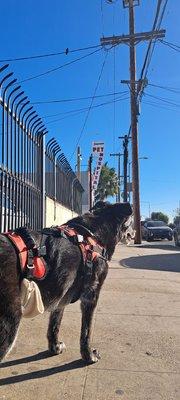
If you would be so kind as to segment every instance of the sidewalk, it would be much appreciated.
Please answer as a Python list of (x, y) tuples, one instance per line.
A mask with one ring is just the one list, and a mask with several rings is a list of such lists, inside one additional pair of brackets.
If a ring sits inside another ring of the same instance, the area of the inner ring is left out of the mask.
[(0, 368), (0, 400), (45, 400), (114, 400), (118, 399), (127, 400), (180, 400), (180, 251), (171, 245), (164, 245), (160, 243), (152, 245), (146, 244), (141, 247), (119, 245), (110, 264), (109, 274), (101, 293), (94, 321), (92, 342), (94, 347), (100, 351), (102, 358), (98, 363), (85, 367), (80, 358), (79, 343), (81, 316), (79, 302), (68, 306), (62, 323), (61, 338), (66, 343), (67, 349), (66, 353), (55, 357), (47, 357), (47, 348), (46, 333), (48, 321), (48, 314), (29, 320), (23, 320), (15, 347), (12, 352)]

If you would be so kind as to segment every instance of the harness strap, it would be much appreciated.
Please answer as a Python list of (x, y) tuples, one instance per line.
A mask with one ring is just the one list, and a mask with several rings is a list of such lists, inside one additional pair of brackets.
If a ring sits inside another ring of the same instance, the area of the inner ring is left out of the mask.
[(6, 232), (8, 233), (4, 233), (15, 246), (18, 251), (18, 254), (22, 271), (23, 272), (25, 272), (26, 268), (27, 268), (32, 271), (31, 274), (33, 278), (40, 279), (44, 278), (46, 274), (46, 269), (45, 264), (41, 256), (46, 254), (46, 251), (44, 254), (44, 249), (46, 250), (45, 246), (39, 249), (35, 247), (32, 249), (28, 249), (28, 248), (25, 243), (21, 236), (14, 232)]
[(18, 250), (19, 254), (20, 263), (22, 270), (24, 270), (27, 264), (28, 252), (27, 248), (24, 241), (23, 240), (19, 235), (14, 232), (7, 232), (3, 234), (6, 235), (13, 243)]

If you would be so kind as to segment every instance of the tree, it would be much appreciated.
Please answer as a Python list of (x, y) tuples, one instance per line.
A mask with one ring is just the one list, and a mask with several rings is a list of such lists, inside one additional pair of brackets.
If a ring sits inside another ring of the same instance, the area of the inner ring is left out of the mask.
[(98, 185), (95, 195), (95, 201), (102, 200), (102, 201), (106, 199), (109, 196), (113, 196), (118, 193), (118, 179), (114, 168), (110, 168), (109, 169), (107, 161), (102, 167)]
[(152, 212), (151, 215), (151, 219), (154, 220), (158, 220), (163, 221), (167, 224), (168, 224), (169, 218), (167, 215), (161, 212)]

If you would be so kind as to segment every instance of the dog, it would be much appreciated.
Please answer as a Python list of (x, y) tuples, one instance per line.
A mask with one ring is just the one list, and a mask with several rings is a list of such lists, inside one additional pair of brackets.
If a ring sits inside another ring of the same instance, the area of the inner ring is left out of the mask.
[[(101, 254), (88, 264), (88, 262), (84, 262), (81, 249), (77, 242), (63, 235), (55, 228), (44, 229), (46, 253), (43, 257), (45, 261), (47, 270), (44, 279), (34, 279), (40, 291), (45, 310), (50, 311), (49, 325), (47, 335), (49, 351), (51, 355), (61, 354), (65, 347), (64, 343), (58, 340), (58, 336), (61, 322), (65, 306), (80, 299), (81, 304), (82, 320), (80, 343), (80, 350), (82, 358), (87, 363), (93, 363), (98, 361), (100, 357), (99, 352), (91, 348), (90, 341), (93, 314), (96, 307), (100, 291), (108, 271), (108, 262), (111, 258), (114, 252), (116, 244), (121, 240), (123, 230), (126, 223), (132, 212), (131, 207), (129, 203), (121, 203), (111, 204), (107, 202), (102, 202), (95, 205), (91, 211), (81, 216), (76, 217), (67, 222), (67, 226), (78, 229), (78, 234), (84, 237), (90, 236), (96, 239), (96, 242), (101, 249), (105, 250), (105, 255)], [(20, 322), (22, 317), (21, 294), (21, 284), (26, 274), (22, 272), (20, 265), (19, 256), (14, 245), (5, 234), (0, 234), (0, 362), (9, 351), (15, 340)], [(42, 239), (42, 232), (32, 231), (27, 230), (28, 237), (39, 246)], [(20, 233), (21, 229), (16, 231)]]

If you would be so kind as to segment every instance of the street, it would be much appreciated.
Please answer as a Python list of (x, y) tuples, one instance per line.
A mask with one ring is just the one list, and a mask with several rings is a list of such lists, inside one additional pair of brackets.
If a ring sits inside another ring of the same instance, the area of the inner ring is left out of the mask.
[(79, 341), (81, 316), (78, 302), (67, 307), (63, 321), (60, 339), (65, 341), (68, 350), (60, 356), (48, 357), (46, 335), (48, 320), (48, 315), (23, 320), (20, 329), (17, 341), (11, 353), (1, 365), (0, 384), (0, 400), (32, 400), (36, 397), (40, 400), (48, 399), (53, 400), (65, 399), (70, 400), (113, 400), (117, 399), (130, 400), (180, 400), (180, 249), (174, 247), (174, 243), (164, 242), (148, 243), (144, 242), (141, 246), (132, 246), (118, 245), (110, 265), (109, 273), (101, 293), (94, 320), (92, 340), (93, 346), (99, 349), (102, 359), (94, 365), (87, 366), (81, 361), (79, 351)]

